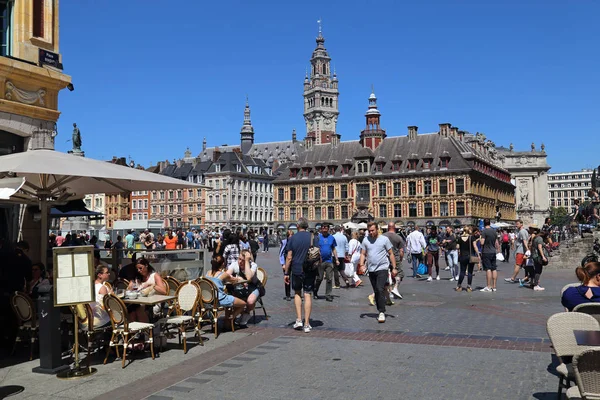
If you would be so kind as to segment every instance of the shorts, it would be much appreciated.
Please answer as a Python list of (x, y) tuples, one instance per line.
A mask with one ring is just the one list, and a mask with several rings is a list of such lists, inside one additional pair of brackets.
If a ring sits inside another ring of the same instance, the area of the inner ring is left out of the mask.
[(234, 296), (228, 294), (226, 295), (225, 295), (219, 299), (219, 305), (225, 307), (232, 307), (234, 304)]
[(482, 261), (483, 269), (487, 271), (487, 270), (496, 271), (497, 267), (496, 261), (497, 261), (495, 253), (483, 253), (481, 256)]
[(260, 297), (259, 294), (259, 289), (257, 288), (251, 292), (250, 295), (255, 295), (256, 298)]
[(524, 263), (524, 255), (523, 253), (519, 253), (517, 254), (516, 255), (516, 265), (522, 267)]
[(303, 290), (305, 294), (313, 293), (316, 276), (316, 272), (312, 272), (314, 273), (292, 274), (291, 281), (291, 286), (294, 291), (298, 292)]

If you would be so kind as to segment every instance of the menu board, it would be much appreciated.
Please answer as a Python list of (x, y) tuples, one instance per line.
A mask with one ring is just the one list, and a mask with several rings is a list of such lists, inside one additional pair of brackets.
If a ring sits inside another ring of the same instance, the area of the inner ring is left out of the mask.
[(94, 246), (76, 246), (74, 247), (57, 247), (53, 249), (55, 286), (54, 284), (54, 303), (55, 307), (95, 302), (95, 295), (93, 255)]

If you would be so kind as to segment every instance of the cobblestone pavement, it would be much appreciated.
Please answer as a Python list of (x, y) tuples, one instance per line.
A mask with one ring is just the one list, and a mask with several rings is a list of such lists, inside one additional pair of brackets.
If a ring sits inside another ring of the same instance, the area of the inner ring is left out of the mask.
[[(559, 298), (560, 288), (576, 279), (573, 270), (547, 271), (541, 276), (545, 292), (536, 292), (502, 281), (512, 272), (512, 263), (500, 263), (498, 291), (494, 293), (456, 293), (447, 271), (441, 271), (442, 280), (430, 282), (406, 278), (399, 288), (403, 298), (387, 309), (386, 324), (376, 323), (376, 309), (368, 304), (367, 297), (371, 290), (368, 278), (360, 288), (335, 289), (333, 303), (322, 299), (313, 301), (312, 333), (308, 334), (292, 330), (291, 325), (295, 318), (292, 302), (284, 301), (283, 278), (276, 251), (259, 254), (259, 263), (268, 273), (267, 295), (263, 300), (270, 319), (265, 320), (261, 310), (257, 310), (257, 323), (244, 330), (224, 334), (216, 341), (209, 332), (206, 347), (194, 346), (186, 356), (175, 343), (155, 361), (146, 358), (136, 360), (122, 371), (118, 362), (96, 366), (99, 372), (90, 378), (65, 382), (30, 374), (30, 364), (0, 369), (0, 385), (23, 384), (27, 390), (16, 398), (44, 398), (69, 399), (86, 398), (137, 399), (146, 398), (156, 400), (199, 398), (279, 399), (292, 396), (297, 399), (394, 398), (555, 399), (558, 378), (551, 373), (553, 359), (544, 323), (551, 314), (562, 311)], [(474, 287), (485, 286), (485, 273), (475, 273)], [(405, 261), (404, 270), (408, 276), (411, 270)]]

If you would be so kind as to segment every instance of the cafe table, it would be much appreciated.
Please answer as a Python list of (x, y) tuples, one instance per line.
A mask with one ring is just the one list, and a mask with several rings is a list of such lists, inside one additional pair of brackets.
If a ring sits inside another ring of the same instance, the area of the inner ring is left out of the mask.
[(148, 305), (146, 306), (155, 305), (164, 302), (170, 301), (176, 298), (175, 296), (167, 295), (158, 295), (154, 295), (146, 296), (139, 296), (134, 299), (130, 299), (126, 297), (122, 298), (123, 302), (128, 304)]
[(576, 341), (579, 346), (600, 346), (600, 330), (574, 330), (574, 333)]

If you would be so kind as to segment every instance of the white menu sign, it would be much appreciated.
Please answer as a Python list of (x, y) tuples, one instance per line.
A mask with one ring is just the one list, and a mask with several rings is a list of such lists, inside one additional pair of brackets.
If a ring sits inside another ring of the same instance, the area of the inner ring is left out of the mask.
[(61, 247), (53, 249), (54, 257), (54, 264), (56, 281), (54, 287), (54, 302), (55, 306), (62, 306), (86, 303), (90, 303), (95, 301), (93, 257), (93, 246), (76, 246), (74, 247)]

